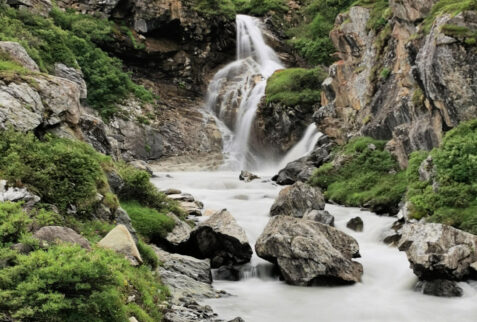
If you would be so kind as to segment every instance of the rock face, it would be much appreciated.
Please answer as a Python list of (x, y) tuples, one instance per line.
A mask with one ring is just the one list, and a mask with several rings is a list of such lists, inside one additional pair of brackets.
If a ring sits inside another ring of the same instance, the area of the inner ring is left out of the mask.
[(286, 216), (276, 216), (271, 219), (255, 245), (257, 255), (277, 265), (286, 282), (295, 285), (309, 285), (325, 283), (352, 283), (360, 281), (363, 270), (361, 265), (351, 259), (359, 255), (359, 247), (357, 242), (351, 237), (332, 227), (315, 222)]
[(135, 242), (125, 225), (117, 225), (114, 229), (109, 232), (102, 240), (98, 242), (98, 246), (104, 248), (113, 250), (123, 255), (130, 261), (132, 265), (138, 265), (142, 263), (142, 259), (138, 250)]
[(329, 161), (331, 157), (330, 154), (334, 144), (328, 136), (324, 135), (319, 138), (314, 150), (309, 155), (287, 164), (285, 168), (280, 170), (275, 180), (279, 185), (289, 185), (299, 181), (306, 182), (312, 175), (315, 169), (319, 167), (324, 163)]
[(334, 28), (329, 35), (338, 51), (339, 61), (330, 66), (329, 77), (323, 84), (322, 107), (315, 113), (314, 118), (320, 131), (341, 143), (347, 141), (350, 136), (365, 135), (378, 139), (390, 140), (387, 147), (398, 159), (402, 167), (406, 167), (409, 153), (418, 150), (429, 150), (439, 145), (445, 130), (455, 127), (458, 123), (477, 117), (477, 107), (475, 103), (477, 73), (473, 67), (476, 63), (475, 47), (466, 45), (464, 40), (441, 27), (445, 25), (456, 25), (473, 32), (477, 29), (477, 11), (461, 12), (455, 16), (443, 15), (436, 19), (428, 34), (422, 32), (420, 37), (410, 37), (419, 33), (418, 29), (423, 29), (422, 20), (429, 12), (435, 0), (410, 1), (404, 0), (390, 1), (390, 17), (387, 24), (378, 34), (366, 26), (370, 13), (369, 9), (356, 6), (336, 18)]
[(86, 99), (87, 97), (87, 87), (86, 83), (83, 78), (83, 73), (79, 70), (72, 68), (69, 67), (63, 64), (58, 63), (53, 67), (55, 67), (54, 72), (55, 76), (56, 76), (67, 79), (77, 84), (80, 88), (80, 98), (82, 99)]
[(86, 249), (91, 249), (90, 244), (85, 238), (80, 235), (70, 228), (58, 226), (44, 226), (34, 233), (33, 237), (39, 240), (44, 241), (50, 244), (61, 242), (77, 244)]
[(323, 210), (325, 206), (325, 201), (320, 189), (301, 182), (297, 182), (291, 186), (283, 188), (280, 192), (278, 197), (272, 206), (270, 211), (270, 215), (273, 216), (283, 215), (301, 218), (308, 212), (314, 210)]
[(399, 250), (405, 251), (414, 273), (422, 280), (446, 279), (451, 280), (462, 280), (468, 277), (472, 272), (470, 265), (477, 261), (477, 255), (476, 251), (477, 241), (477, 236), (467, 233), (446, 225), (438, 224), (429, 224), (418, 223), (414, 224), (408, 224), (403, 227), (401, 239), (399, 243)]
[(24, 202), (23, 207), (28, 209), (33, 207), (37, 203), (40, 201), (40, 197), (37, 196), (31, 193), (25, 188), (7, 187), (7, 180), (0, 180), (0, 202), (4, 202), (8, 201), (13, 202)]
[(215, 268), (226, 265), (244, 264), (250, 261), (252, 254), (252, 250), (244, 230), (239, 226), (233, 216), (225, 209), (216, 213), (206, 220), (198, 225), (191, 234), (188, 246), (192, 255), (199, 258), (210, 258), (212, 267)]

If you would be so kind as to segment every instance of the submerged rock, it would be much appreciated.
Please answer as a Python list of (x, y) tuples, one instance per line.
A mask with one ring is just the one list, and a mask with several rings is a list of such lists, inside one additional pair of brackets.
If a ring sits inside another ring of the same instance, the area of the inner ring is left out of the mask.
[(325, 201), (320, 189), (301, 182), (297, 182), (291, 186), (285, 188), (281, 190), (278, 197), (272, 206), (270, 211), (270, 215), (273, 216), (283, 215), (301, 218), (308, 212), (314, 210), (323, 210), (325, 206)]
[(419, 281), (416, 285), (415, 289), (427, 295), (432, 295), (442, 297), (458, 297), (463, 295), (463, 291), (461, 287), (459, 287), (455, 281), (437, 279), (430, 281)]
[(257, 241), (255, 248), (257, 255), (277, 265), (286, 282), (290, 284), (305, 286), (324, 283), (337, 284), (353, 283), (360, 281), (363, 271), (362, 264), (352, 261), (353, 257), (359, 256), (359, 246), (355, 239), (332, 227), (312, 221), (285, 216), (276, 216), (271, 219)]
[(239, 178), (241, 181), (250, 182), (256, 179), (257, 179), (261, 178), (259, 176), (252, 173), (248, 171), (242, 170), (239, 176)]
[(362, 232), (364, 227), (364, 224), (361, 218), (360, 217), (356, 217), (351, 219), (347, 222), (346, 227), (357, 232)]
[(205, 221), (199, 224), (191, 234), (191, 238), (188, 244), (193, 255), (199, 258), (210, 258), (212, 267), (215, 268), (225, 265), (232, 264), (243, 264), (249, 262), (252, 255), (252, 250), (244, 230), (238, 224), (234, 217), (225, 209), (216, 213)]
[(418, 223), (414, 224), (406, 224), (402, 230), (402, 236), (398, 247), (400, 251), (405, 251), (411, 266), (414, 272), (420, 279), (427, 280), (441, 279), (458, 280), (462, 280), (468, 277), (472, 274), (471, 264), (477, 261), (477, 236), (454, 228), (446, 225), (431, 223)]
[(122, 225), (118, 225), (108, 233), (102, 240), (98, 242), (98, 246), (104, 248), (113, 250), (123, 255), (130, 261), (132, 265), (137, 266), (143, 262), (134, 240), (128, 230), (126, 226)]

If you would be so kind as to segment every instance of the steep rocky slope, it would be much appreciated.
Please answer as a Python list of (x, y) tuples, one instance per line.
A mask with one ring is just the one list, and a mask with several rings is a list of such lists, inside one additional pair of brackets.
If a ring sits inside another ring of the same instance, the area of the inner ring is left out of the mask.
[(356, 6), (338, 16), (330, 36), (338, 52), (339, 60), (331, 66), (329, 76), (323, 84), (322, 108), (313, 116), (321, 130), (343, 144), (350, 136), (365, 135), (378, 139), (389, 140), (388, 147), (398, 158), (401, 166), (406, 166), (409, 153), (416, 150), (428, 150), (439, 145), (444, 132), (462, 122), (477, 117), (477, 108), (475, 104), (477, 75), (474, 67), (476, 63), (475, 31), (477, 27), (477, 11), (464, 11), (457, 14), (445, 13), (437, 16), (436, 8), (431, 9), (435, 1), (428, 0), (416, 3), (409, 1), (389, 1), (388, 20), (380, 30), (369, 28), (369, 21), (372, 9)]

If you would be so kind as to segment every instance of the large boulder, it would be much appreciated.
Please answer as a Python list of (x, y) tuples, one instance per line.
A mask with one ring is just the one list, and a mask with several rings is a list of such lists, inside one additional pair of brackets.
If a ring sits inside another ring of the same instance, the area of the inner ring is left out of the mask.
[(200, 223), (191, 234), (189, 245), (190, 251), (195, 257), (202, 258), (210, 258), (212, 267), (217, 268), (224, 265), (230, 265), (243, 264), (250, 261), (252, 254), (252, 250), (247, 238), (245, 231), (238, 224), (234, 217), (225, 208), (210, 217), (205, 221)]
[(286, 282), (290, 284), (303, 286), (326, 283), (341, 284), (352, 283), (360, 281), (363, 271), (362, 264), (352, 261), (353, 257), (359, 256), (359, 246), (355, 239), (332, 227), (312, 221), (286, 216), (276, 216), (271, 219), (255, 245), (257, 255), (277, 265)]
[(143, 262), (140, 254), (137, 248), (134, 240), (126, 226), (119, 224), (105, 236), (102, 240), (98, 242), (98, 246), (104, 248), (113, 250), (120, 254), (124, 255), (134, 266), (141, 264)]
[(463, 292), (462, 288), (454, 281), (445, 280), (437, 279), (438, 280), (426, 281), (419, 281), (416, 285), (416, 290), (421, 292), (427, 295), (432, 295), (442, 297), (457, 297), (462, 296)]
[(33, 237), (41, 241), (47, 242), (49, 244), (59, 243), (59, 242), (75, 244), (79, 245), (83, 248), (87, 249), (91, 249), (90, 244), (87, 239), (80, 235), (70, 228), (58, 226), (44, 226), (34, 233)]
[(352, 218), (347, 222), (346, 227), (357, 232), (362, 232), (364, 227), (364, 224), (362, 219), (359, 216), (357, 217)]
[(39, 68), (35, 61), (30, 57), (24, 48), (20, 44), (16, 42), (6, 41), (0, 41), (0, 53), (8, 55), (11, 59), (25, 68), (33, 72), (40, 72)]
[(301, 182), (297, 182), (291, 186), (286, 187), (281, 190), (278, 197), (272, 206), (270, 211), (270, 215), (273, 216), (283, 215), (301, 218), (308, 212), (312, 210), (323, 210), (325, 206), (325, 201), (320, 189)]
[(454, 280), (462, 280), (468, 277), (472, 273), (471, 264), (477, 261), (477, 236), (454, 228), (446, 225), (431, 223), (416, 223), (405, 225), (402, 230), (402, 236), (398, 246), (400, 251), (405, 251), (411, 266), (414, 272), (420, 279), (425, 280), (443, 279)]

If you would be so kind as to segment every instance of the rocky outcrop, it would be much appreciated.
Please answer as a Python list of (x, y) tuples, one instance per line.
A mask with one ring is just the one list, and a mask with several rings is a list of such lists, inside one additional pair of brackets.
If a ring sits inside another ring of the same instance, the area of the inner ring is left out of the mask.
[(118, 225), (105, 236), (97, 245), (100, 247), (113, 250), (120, 254), (124, 255), (128, 259), (132, 265), (138, 265), (143, 262), (140, 254), (137, 248), (134, 240), (125, 225)]
[(35, 61), (30, 57), (26, 51), (20, 44), (16, 42), (6, 41), (0, 41), (0, 53), (7, 55), (10, 59), (32, 72), (40, 72), (39, 68)]
[(80, 99), (86, 99), (87, 97), (87, 86), (85, 81), (83, 78), (83, 73), (79, 70), (72, 68), (60, 63), (56, 63), (54, 67), (54, 75), (63, 78), (67, 79), (75, 83), (79, 86), (80, 90)]
[(189, 252), (197, 258), (210, 258), (212, 267), (217, 268), (221, 266), (228, 265), (244, 264), (250, 261), (252, 254), (252, 250), (244, 230), (238, 224), (233, 216), (225, 209), (216, 213), (203, 222), (198, 225), (191, 234), (191, 237), (188, 244)]
[(278, 197), (270, 209), (270, 216), (277, 216), (281, 215), (290, 216), (298, 218), (302, 218), (307, 213), (314, 210), (323, 210), (325, 206), (325, 201), (320, 189), (301, 182), (297, 182), (291, 186), (286, 187), (281, 190)]
[(329, 78), (323, 83), (322, 106), (314, 116), (318, 128), (339, 143), (346, 142), (350, 136), (365, 135), (378, 139), (389, 140), (387, 148), (396, 156), (403, 167), (407, 165), (408, 154), (417, 150), (429, 150), (439, 145), (444, 132), (462, 122), (477, 117), (475, 84), (477, 77), (474, 67), (476, 63), (475, 46), (465, 44), (464, 39), (447, 31), (444, 25), (455, 25), (476, 31), (477, 13), (473, 11), (463, 12), (453, 17), (445, 14), (436, 19), (427, 35), (421, 22), (436, 1), (432, 0), (416, 1), (396, 0), (390, 2), (389, 18), (387, 24), (376, 31), (367, 27), (370, 10), (362, 7), (354, 7), (336, 18), (335, 26), (330, 35), (341, 59), (330, 67)]
[(445, 279), (452, 280), (462, 280), (470, 276), (472, 272), (471, 265), (477, 261), (477, 254), (476, 250), (477, 242), (477, 236), (467, 233), (446, 225), (438, 224), (432, 224), (416, 223), (403, 226), (402, 237), (399, 243), (399, 250), (405, 251), (411, 266), (414, 272), (420, 279), (425, 280)]
[(281, 185), (287, 185), (292, 184), (298, 181), (307, 182), (311, 177), (315, 169), (331, 159), (331, 152), (334, 144), (328, 136), (324, 135), (319, 138), (313, 151), (308, 155), (287, 164), (284, 168), (280, 170), (276, 177), (274, 177), (274, 181)]
[(257, 255), (277, 265), (286, 282), (295, 285), (309, 285), (326, 283), (337, 284), (359, 282), (363, 271), (361, 264), (351, 261), (353, 257), (359, 256), (359, 247), (357, 242), (351, 237), (332, 227), (312, 221), (286, 216), (276, 216), (271, 219), (257, 241), (255, 248)]
[(44, 226), (34, 233), (33, 237), (39, 240), (48, 244), (63, 243), (68, 243), (80, 245), (83, 248), (90, 250), (91, 248), (90, 244), (87, 239), (83, 237), (70, 228), (58, 226)]
[(25, 188), (9, 187), (6, 180), (0, 180), (0, 202), (8, 202), (6, 201), (15, 202), (22, 202), (25, 209), (30, 209), (36, 204), (40, 201), (40, 197), (30, 192)]

